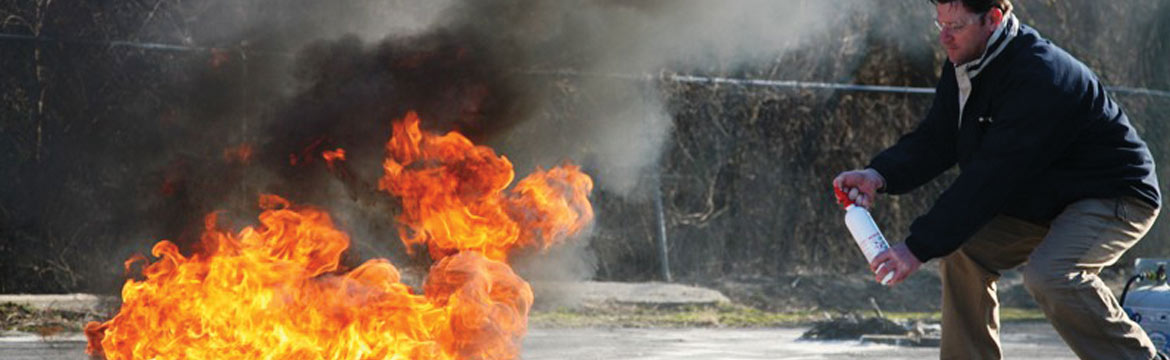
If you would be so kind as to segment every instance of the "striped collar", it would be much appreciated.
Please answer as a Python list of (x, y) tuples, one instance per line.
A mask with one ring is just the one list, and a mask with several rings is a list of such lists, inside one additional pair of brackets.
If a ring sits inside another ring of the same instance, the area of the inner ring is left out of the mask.
[(1008, 43), (1018, 35), (1020, 30), (1020, 24), (1014, 14), (1009, 13), (989, 38), (988, 44), (983, 54), (979, 59), (960, 65), (955, 66), (955, 74), (958, 91), (958, 103), (959, 107), (958, 122), (958, 127), (961, 128), (965, 106), (973, 88), (972, 80), (1007, 47)]
[(1006, 17), (992, 34), (982, 57), (976, 60), (960, 65), (956, 65), (956, 72), (964, 71), (968, 78), (974, 78), (980, 73), (982, 69), (999, 55), (1006, 48), (1008, 43), (1018, 35), (1020, 30), (1020, 22), (1014, 14), (1010, 13)]

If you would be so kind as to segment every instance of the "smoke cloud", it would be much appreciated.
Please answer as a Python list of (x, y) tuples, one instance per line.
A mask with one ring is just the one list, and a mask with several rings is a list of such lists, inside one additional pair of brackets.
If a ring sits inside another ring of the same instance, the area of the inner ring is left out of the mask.
[[(624, 79), (613, 79), (614, 75), (656, 75), (663, 72), (698, 72), (719, 74), (736, 71), (739, 67), (773, 60), (799, 45), (803, 36), (823, 30), (826, 20), (844, 4), (822, 1), (743, 1), (714, 3), (702, 0), (625, 2), (615, 1), (469, 1), (448, 7), (440, 27), (453, 29), (490, 45), (493, 58), (503, 58), (510, 68), (498, 70), (512, 73), (530, 108), (516, 115), (525, 117), (511, 130), (492, 139), (523, 168), (553, 164), (564, 158), (585, 162), (592, 170), (601, 189), (631, 198), (647, 192), (644, 186), (652, 186), (657, 164), (671, 131), (672, 119), (657, 83)], [(583, 76), (562, 79), (536, 76), (528, 72), (565, 71)], [(567, 105), (565, 98), (578, 100)]]
[[(113, 38), (211, 48), (207, 53), (144, 52), (90, 61), (89, 77), (111, 74), (88, 82), (110, 90), (94, 103), (118, 103), (102, 122), (92, 121), (92, 136), (59, 135), (62, 160), (46, 161), (41, 174), (24, 180), (5, 197), (10, 206), (30, 210), (6, 217), (4, 222), (38, 224), (46, 234), (58, 227), (111, 234), (110, 246), (109, 263), (90, 259), (110, 279), (122, 276), (112, 264), (166, 237), (185, 247), (197, 241), (204, 215), (220, 209), (223, 228), (254, 223), (258, 193), (276, 193), (296, 203), (326, 207), (352, 236), (357, 257), (389, 257), (393, 262), (429, 263), (403, 253), (390, 218), (396, 211), (393, 198), (374, 190), (391, 121), (411, 110), (419, 112), (426, 130), (442, 132), (456, 130), (512, 159), (521, 177), (537, 167), (551, 167), (567, 160), (582, 164), (602, 191), (638, 202), (655, 186), (656, 166), (668, 144), (674, 121), (661, 83), (617, 76), (685, 72), (726, 75), (797, 49), (805, 36), (824, 30), (843, 11), (845, 2), (831, 1), (579, 0), (395, 0), (383, 1), (249, 0), (160, 3), (149, 9), (117, 8), (119, 31)], [(548, 261), (573, 264), (565, 278), (590, 278), (588, 247), (574, 244)], [(337, 148), (347, 149), (346, 167), (329, 171), (319, 153)], [(62, 183), (103, 184), (101, 190), (62, 191)], [(555, 273), (533, 259), (534, 272)], [(75, 9), (79, 18), (92, 17), (83, 7)], [(117, 286), (117, 280), (103, 281), (93, 287)], [(62, 134), (81, 134), (87, 131), (65, 128)]]
[[(243, 92), (267, 105), (231, 104), (241, 98), (232, 93), (216, 100), (222, 105), (192, 118), (220, 118), (230, 141), (211, 141), (216, 146), (230, 147), (233, 142), (258, 144), (255, 165), (245, 172), (246, 185), (236, 194), (247, 198), (255, 190), (278, 193), (297, 202), (328, 206), (354, 235), (355, 247), (400, 260), (402, 248), (385, 245), (394, 232), (385, 223), (395, 204), (371, 189), (381, 170), (382, 147), (389, 134), (389, 122), (412, 110), (421, 114), (424, 129), (441, 132), (455, 130), (508, 156), (517, 166), (518, 178), (538, 167), (551, 167), (567, 160), (581, 163), (603, 191), (638, 201), (656, 184), (657, 166), (672, 129), (672, 117), (659, 83), (621, 77), (672, 72), (726, 74), (745, 66), (770, 61), (799, 46), (803, 37), (826, 29), (828, 19), (836, 19), (844, 4), (830, 1), (776, 1), (754, 0), (716, 3), (701, 0), (628, 2), (595, 0), (545, 1), (431, 1), (351, 2), (337, 4), (290, 0), (247, 2), (230, 9), (203, 38), (224, 43), (244, 43), (259, 54), (268, 49), (298, 49), (288, 54), (232, 58), (236, 65), (249, 71)], [(347, 149), (347, 167), (342, 175), (328, 173), (318, 154), (339, 147)], [(588, 269), (593, 261), (579, 255), (547, 258), (575, 269)], [(542, 274), (560, 274), (535, 260), (525, 263)], [(589, 278), (590, 271), (567, 271), (564, 278)], [(207, 192), (224, 187), (218, 181), (205, 181)], [(585, 253), (585, 246), (577, 246), (560, 254)], [(197, 93), (216, 93), (216, 89), (200, 89)], [(242, 198), (228, 203), (251, 204)], [(207, 198), (222, 203), (223, 196)]]
[[(625, 196), (641, 193), (663, 150), (673, 122), (657, 83), (615, 78), (611, 75), (638, 75), (671, 72), (732, 73), (742, 66), (770, 61), (797, 47), (803, 37), (823, 30), (845, 4), (831, 1), (776, 1), (754, 0), (718, 3), (700, 0), (623, 2), (595, 0), (529, 1), (422, 1), (354, 2), (344, 6), (297, 4), (278, 8), (308, 8), (312, 10), (278, 12), (258, 19), (231, 19), (235, 23), (252, 24), (247, 28), (302, 29), (295, 37), (269, 42), (300, 49), (290, 64), (255, 64), (250, 66), (287, 69), (292, 79), (270, 81), (277, 91), (287, 91), (290, 99), (269, 110), (262, 127), (241, 137), (264, 138), (273, 160), (313, 145), (347, 147), (355, 157), (353, 169), (365, 178), (371, 178), (390, 121), (409, 110), (419, 111), (431, 131), (459, 130), (476, 141), (487, 142), (509, 156), (524, 174), (536, 166), (548, 167), (567, 159), (586, 163), (602, 190)], [(566, 71), (577, 76), (559, 77), (548, 72)], [(257, 93), (270, 93), (269, 89), (252, 89)]]

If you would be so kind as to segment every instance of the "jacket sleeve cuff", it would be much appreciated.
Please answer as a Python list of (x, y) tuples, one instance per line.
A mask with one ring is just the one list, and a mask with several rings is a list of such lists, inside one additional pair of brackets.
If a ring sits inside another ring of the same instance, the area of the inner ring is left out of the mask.
[(921, 240), (912, 235), (905, 240), (905, 243), (908, 249), (921, 263), (925, 263), (938, 256), (933, 255), (930, 249), (920, 244)]
[(877, 190), (880, 193), (890, 193), (889, 189), (896, 188), (893, 183), (892, 185), (890, 180), (895, 180), (890, 176), (894, 175), (894, 171), (881, 161), (876, 159), (866, 166), (867, 169), (871, 169), (878, 173), (881, 178), (882, 176), (883, 186)]

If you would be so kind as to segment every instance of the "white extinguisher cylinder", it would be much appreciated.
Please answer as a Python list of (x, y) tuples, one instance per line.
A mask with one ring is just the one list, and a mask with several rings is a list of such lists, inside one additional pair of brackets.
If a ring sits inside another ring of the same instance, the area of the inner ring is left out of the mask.
[(888, 243), (879, 229), (868, 211), (864, 208), (854, 204), (846, 206), (845, 222), (848, 229), (859, 247), (868, 261), (872, 262), (877, 255), (889, 248)]
[[(835, 189), (838, 199), (845, 207), (846, 213), (844, 217), (846, 225), (857, 245), (865, 257), (868, 263), (872, 263), (875, 257), (889, 248), (889, 243), (879, 229), (868, 210), (852, 202), (844, 192), (839, 189)], [(880, 282), (886, 286), (895, 273), (890, 272)]]

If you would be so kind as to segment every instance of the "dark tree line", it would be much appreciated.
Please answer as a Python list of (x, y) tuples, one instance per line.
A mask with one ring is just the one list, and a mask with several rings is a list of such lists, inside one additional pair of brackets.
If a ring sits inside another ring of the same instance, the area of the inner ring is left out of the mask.
[[(282, 95), (257, 90), (296, 86), (280, 82), (286, 72), (304, 72), (289, 54), (304, 44), (295, 37), (296, 18), (345, 6), (302, 1), (287, 7), (261, 7), (265, 1), (94, 1), (0, 0), (0, 33), (20, 35), (0, 39), (0, 292), (112, 291), (122, 279), (120, 264), (130, 253), (143, 252), (157, 239), (196, 235), (202, 214), (219, 209), (247, 209), (251, 204), (232, 200), (262, 190), (238, 185), (256, 173), (224, 159), (222, 150), (258, 139), (221, 137), (218, 128), (248, 126), (262, 129)], [(837, 172), (859, 166), (914, 126), (930, 104), (930, 96), (686, 83), (653, 82), (665, 99), (674, 124), (657, 175), (647, 177), (642, 192), (634, 197), (597, 190), (593, 199), (598, 221), (588, 247), (596, 257), (596, 279), (624, 281), (660, 279), (654, 196), (663, 200), (671, 267), (676, 279), (694, 282), (861, 271), (865, 266), (843, 226), (828, 183)], [(905, 0), (869, 12), (825, 20), (836, 24), (778, 59), (750, 67), (712, 66), (705, 74), (718, 76), (932, 87), (942, 61), (930, 23), (934, 13), (925, 1)], [(1141, 1), (1028, 1), (1017, 2), (1019, 16), (1091, 66), (1109, 85), (1170, 89), (1170, 3)], [(1170, 99), (1138, 95), (1115, 95), (1153, 149), (1164, 184), (1170, 181), (1170, 130), (1165, 121)], [(909, 223), (926, 209), (952, 176), (948, 175), (910, 195), (884, 199), (873, 212), (890, 239), (902, 239)], [(1170, 254), (1170, 222), (1162, 221), (1118, 267), (1126, 267), (1134, 257)], [(580, 78), (549, 78), (549, 92), (561, 96), (565, 122), (588, 95), (571, 91)], [(198, 22), (240, 23), (260, 11), (277, 11), (264, 26), (217, 31)], [(321, 167), (297, 174), (305, 184), (334, 181)], [(110, 45), (113, 40), (184, 45), (187, 50)], [(209, 13), (236, 15), (228, 19), (199, 18)], [(250, 41), (242, 45), (234, 35), (243, 33)], [(214, 170), (216, 177), (193, 177)]]

